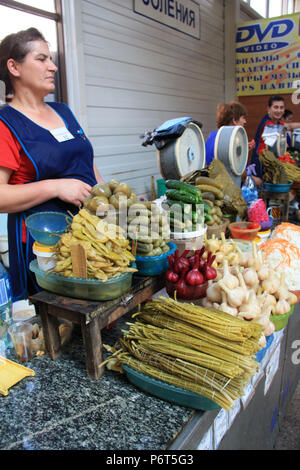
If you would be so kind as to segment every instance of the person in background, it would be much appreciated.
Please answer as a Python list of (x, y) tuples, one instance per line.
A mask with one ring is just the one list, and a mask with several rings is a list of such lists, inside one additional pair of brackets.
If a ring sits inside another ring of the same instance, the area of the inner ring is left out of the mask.
[(63, 103), (46, 103), (44, 99), (50, 93), (54, 93), (57, 67), (52, 61), (48, 44), (42, 34), (35, 27), (4, 37), (0, 45), (0, 79), (6, 84), (6, 94), (12, 95), (11, 102), (0, 110), (0, 212), (8, 214), (9, 261), (14, 301), (26, 298), (39, 290), (33, 274), (29, 269), (29, 263), (34, 257), (32, 250), (33, 240), (24, 223), (27, 216), (34, 212), (47, 211), (71, 212), (76, 213), (85, 199), (90, 193), (93, 185), (103, 181), (94, 163), (93, 148), (69, 107)]
[[(240, 126), (245, 127), (247, 120), (246, 121), (247, 112), (246, 108), (239, 102), (232, 101), (227, 103), (220, 103), (217, 108), (217, 125), (218, 129), (210, 133), (205, 145), (206, 147), (206, 163), (207, 167), (211, 163), (215, 156), (214, 151), (215, 142), (217, 134), (220, 128), (224, 126)], [(253, 149), (253, 142), (249, 142), (249, 150)], [(242, 176), (242, 180), (244, 180), (246, 176), (246, 170)]]
[[(245, 127), (246, 122), (246, 118), (247, 112), (244, 106), (238, 102), (231, 101), (227, 103), (220, 103), (217, 108), (217, 125), (218, 129), (210, 133), (205, 145), (206, 147), (206, 165), (208, 166), (212, 161), (215, 156), (214, 151), (215, 142), (217, 134), (220, 128), (224, 126), (240, 126)], [(249, 148), (251, 148), (251, 141), (249, 144)]]
[[(286, 108), (282, 117), (282, 121), (283, 121), (285, 125), (293, 122), (294, 115), (292, 111)], [(291, 147), (291, 132), (289, 131), (287, 131), (287, 146), (288, 148)]]
[(259, 160), (259, 154), (265, 147), (264, 140), (262, 139), (262, 135), (264, 130), (267, 125), (273, 125), (277, 124), (284, 125), (282, 119), (285, 109), (285, 105), (283, 97), (279, 96), (272, 96), (268, 102), (267, 114), (264, 116), (259, 124), (254, 138), (255, 142), (255, 147), (254, 147), (251, 159), (251, 163), (255, 165), (256, 174), (260, 181), (260, 185), (256, 182), (259, 186), (263, 183), (262, 176), (262, 168), (261, 164)]
[(282, 117), (282, 121), (285, 123), (292, 123), (293, 121), (294, 115), (292, 111), (288, 109), (285, 109), (285, 110)]
[[(263, 142), (262, 135), (264, 130), (267, 125), (274, 125), (279, 124), (286, 127), (287, 130), (290, 131), (300, 127), (300, 122), (290, 122), (290, 112), (287, 113), (288, 119), (284, 121), (285, 106), (284, 97), (277, 95), (275, 95), (269, 98), (268, 104), (267, 113), (262, 119), (257, 129), (255, 137), (255, 146), (252, 154), (251, 163), (255, 165), (257, 175), (262, 183), (262, 171), (261, 164), (259, 160), (259, 154), (265, 147), (264, 140)], [(287, 142), (289, 146), (289, 138), (287, 138)]]

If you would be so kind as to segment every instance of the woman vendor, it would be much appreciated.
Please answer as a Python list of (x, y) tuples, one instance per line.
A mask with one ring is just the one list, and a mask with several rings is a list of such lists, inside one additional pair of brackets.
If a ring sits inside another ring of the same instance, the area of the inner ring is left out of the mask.
[(28, 266), (33, 257), (32, 246), (34, 241), (26, 228), (24, 221), (30, 213), (44, 211), (76, 212), (95, 184), (103, 181), (95, 166), (92, 146), (68, 106), (62, 103), (45, 103), (44, 98), (56, 88), (54, 78), (57, 68), (51, 58), (48, 44), (40, 32), (33, 27), (5, 37), (0, 44), (0, 79), (6, 84), (6, 94), (12, 94), (11, 103), (0, 110), (0, 212), (8, 214), (9, 261), (13, 296), (13, 301), (23, 299), (38, 290), (34, 277)]
[(220, 103), (217, 108), (217, 124), (218, 130), (211, 132), (206, 142), (206, 162), (207, 166), (209, 165), (215, 156), (214, 151), (215, 142), (217, 134), (219, 130), (222, 126), (240, 126), (244, 127), (247, 121), (246, 120), (247, 111), (243, 105), (237, 102), (232, 101), (228, 103)]
[[(232, 101), (227, 103), (220, 103), (217, 108), (217, 124), (218, 130), (211, 132), (205, 144), (206, 148), (206, 164), (207, 166), (211, 163), (215, 156), (214, 149), (216, 137), (218, 132), (221, 127), (226, 126), (240, 126), (245, 127), (247, 121), (246, 120), (247, 110), (241, 103)], [(252, 142), (249, 142), (249, 150), (253, 149), (252, 148)], [(243, 180), (246, 176), (246, 171), (242, 178)]]

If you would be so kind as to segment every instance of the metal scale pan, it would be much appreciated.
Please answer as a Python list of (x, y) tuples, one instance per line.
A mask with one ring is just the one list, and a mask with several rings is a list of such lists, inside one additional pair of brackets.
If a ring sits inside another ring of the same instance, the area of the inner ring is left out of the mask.
[(206, 163), (205, 141), (200, 128), (196, 123), (190, 121), (187, 125), (182, 135), (159, 150), (157, 150), (158, 162), (161, 174), (164, 179), (174, 179), (178, 180), (189, 173), (204, 168)]
[[(287, 152), (287, 129), (282, 125), (266, 125), (263, 132), (262, 137), (269, 150), (278, 158), (279, 157)], [(272, 140), (268, 141), (268, 136), (270, 140), (270, 135)]]
[(246, 130), (241, 126), (224, 126), (219, 129), (216, 137), (214, 150), (215, 158), (219, 159), (223, 163), (234, 182), (239, 188), (241, 184), (241, 177), (247, 165), (248, 155), (248, 140)]
[(298, 128), (293, 131), (291, 141), (291, 147), (298, 151), (300, 151), (300, 128)]

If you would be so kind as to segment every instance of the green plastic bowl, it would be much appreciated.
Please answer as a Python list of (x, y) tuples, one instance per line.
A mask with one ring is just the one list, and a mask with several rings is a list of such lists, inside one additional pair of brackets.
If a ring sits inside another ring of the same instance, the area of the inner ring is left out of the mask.
[(148, 393), (164, 400), (178, 405), (204, 411), (221, 409), (221, 407), (211, 400), (199, 394), (186, 390), (180, 388), (156, 379), (137, 371), (126, 365), (122, 364), (122, 368), (125, 370), (128, 380), (135, 386)]
[[(133, 272), (126, 272), (109, 279), (105, 282), (95, 279), (88, 279), (69, 277), (65, 277), (56, 273), (48, 273), (40, 269), (36, 259), (30, 263), (30, 270), (35, 274), (37, 283), (42, 289), (61, 295), (78, 299), (101, 301), (113, 300), (120, 297), (124, 294), (131, 288), (132, 282)], [(135, 268), (134, 262), (131, 266)]]
[(275, 326), (275, 331), (278, 331), (282, 329), (287, 325), (289, 318), (292, 314), (294, 310), (294, 306), (293, 304), (289, 312), (285, 314), (281, 315), (272, 315), (270, 316), (270, 320), (272, 321)]

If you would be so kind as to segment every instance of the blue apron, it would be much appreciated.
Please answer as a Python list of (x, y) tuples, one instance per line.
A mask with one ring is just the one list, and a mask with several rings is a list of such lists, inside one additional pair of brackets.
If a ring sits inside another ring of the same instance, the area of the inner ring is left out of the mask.
[[(62, 103), (48, 103), (63, 120), (67, 128), (75, 138), (64, 142), (58, 142), (48, 130), (36, 124), (24, 115), (10, 106), (7, 106), (0, 110), (0, 118), (9, 128), (18, 140), (24, 151), (34, 166), (36, 173), (36, 181), (48, 179), (73, 178), (83, 181), (93, 187), (97, 182), (95, 178), (93, 164), (93, 148), (68, 106)], [(25, 211), (8, 215), (9, 262), (13, 295), (13, 302), (27, 297), (29, 285), (33, 290), (30, 294), (39, 291), (34, 274), (29, 271), (29, 264), (36, 257), (31, 250), (34, 242), (27, 228), (27, 239), (26, 250), (24, 251), (22, 241), (22, 233), (23, 223), (27, 216), (35, 212), (46, 211), (72, 212), (73, 214), (77, 212), (78, 208), (57, 198), (38, 205)]]

